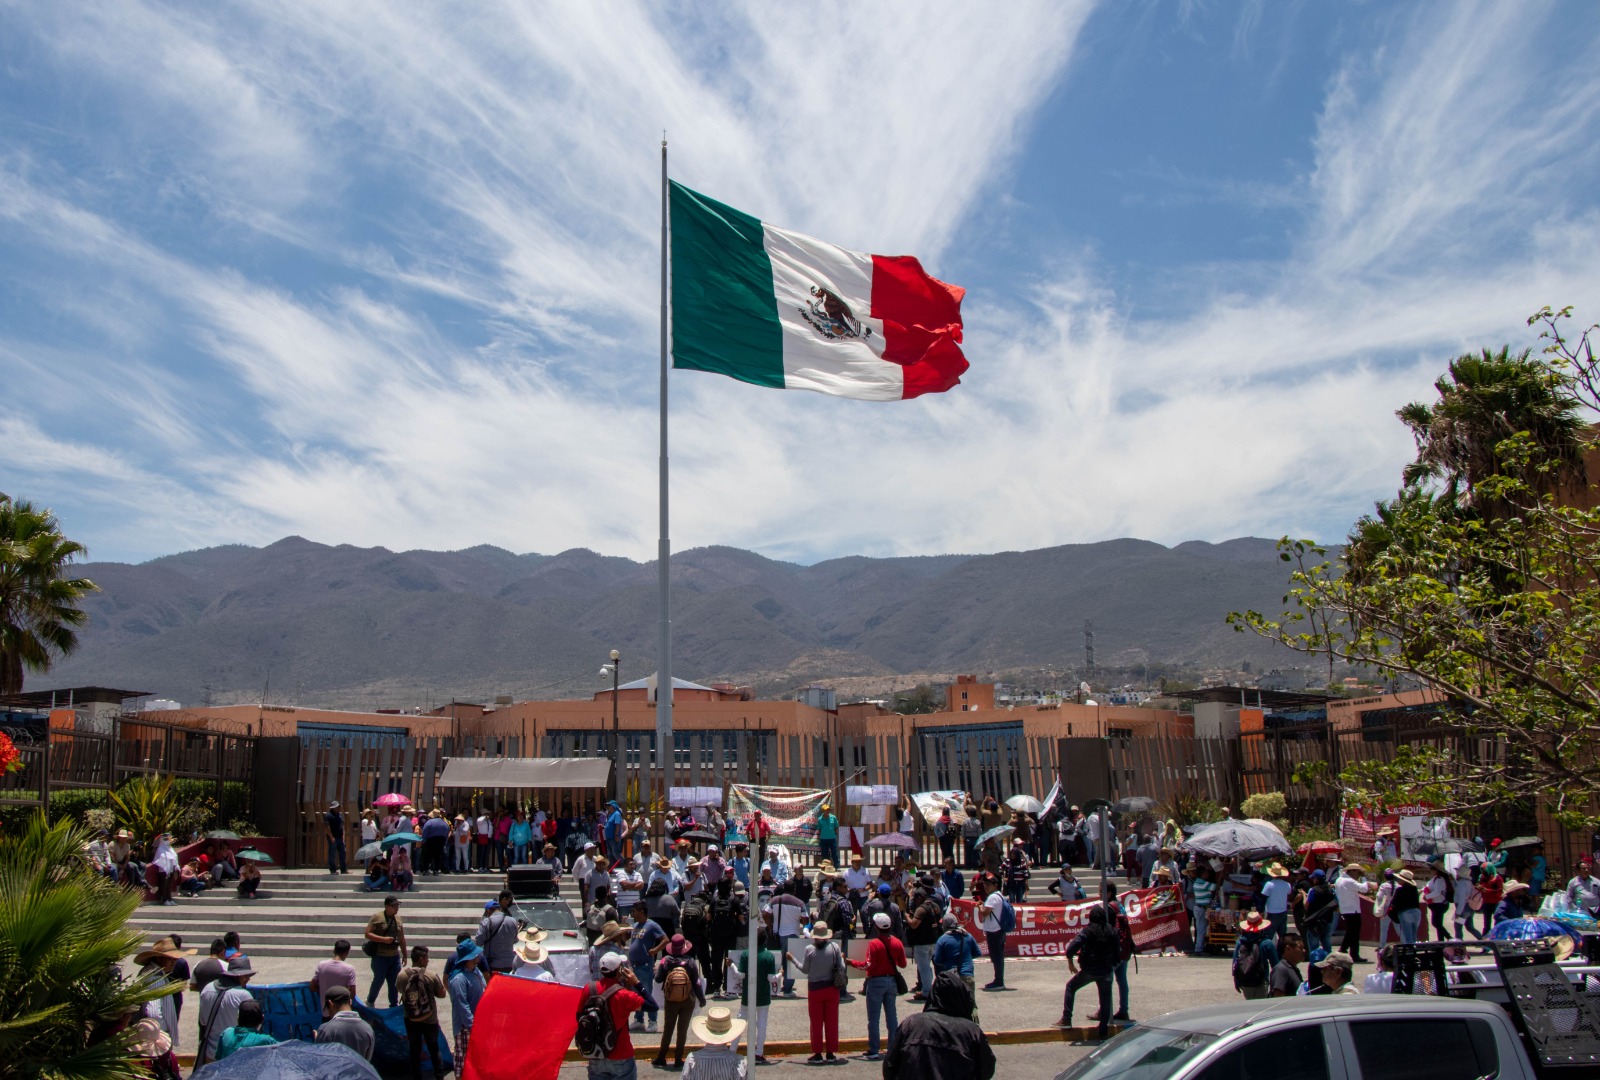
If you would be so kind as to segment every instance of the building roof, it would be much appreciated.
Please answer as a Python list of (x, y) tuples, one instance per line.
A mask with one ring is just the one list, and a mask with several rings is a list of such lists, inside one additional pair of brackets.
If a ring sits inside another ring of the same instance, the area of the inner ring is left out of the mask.
[(149, 696), (150, 692), (126, 690), (97, 686), (80, 686), (60, 689), (24, 692), (0, 697), (0, 705), (30, 708), (66, 708), (70, 703), (109, 702), (120, 702), (133, 698)]
[(1306, 691), (1283, 691), (1233, 686), (1220, 686), (1181, 691), (1165, 691), (1160, 696), (1166, 698), (1206, 702), (1217, 702), (1265, 708), (1301, 708), (1325, 705), (1331, 699), (1329, 694)]
[[(675, 691), (680, 689), (716, 692), (715, 688), (674, 677), (671, 682)], [(616, 689), (620, 690), (639, 690), (648, 689), (648, 678), (636, 680), (622, 684)], [(609, 693), (609, 689), (603, 692)], [(654, 674), (650, 678), (655, 678)]]

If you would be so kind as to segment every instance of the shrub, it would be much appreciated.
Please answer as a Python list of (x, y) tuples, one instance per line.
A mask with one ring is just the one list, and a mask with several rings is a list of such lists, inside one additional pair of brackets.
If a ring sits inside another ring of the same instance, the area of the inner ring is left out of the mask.
[(1180, 829), (1198, 823), (1208, 823), (1220, 820), (1223, 815), (1219, 804), (1194, 792), (1186, 792), (1172, 796), (1161, 809), (1161, 813), (1176, 823)]
[(141, 903), (139, 893), (122, 888), (89, 867), (80, 856), (90, 834), (69, 820), (49, 826), (36, 811), (22, 828), (0, 835), (0, 958), (0, 1037), (1, 1073), (7, 1076), (118, 1080), (147, 1074), (146, 1067), (130, 1057), (127, 1036), (108, 1036), (109, 1026), (148, 1001), (178, 990), (181, 985), (138, 979), (125, 981), (113, 974), (115, 965), (139, 946), (143, 934), (125, 923)]
[(1261, 819), (1280, 824), (1286, 817), (1287, 805), (1285, 796), (1278, 792), (1268, 792), (1247, 797), (1240, 805), (1240, 817)]
[(173, 778), (153, 775), (142, 775), (131, 779), (109, 797), (116, 814), (119, 825), (132, 831), (136, 843), (145, 844), (154, 840), (158, 834), (174, 832), (185, 812), (176, 791)]
[(80, 825), (87, 824), (86, 812), (96, 809), (105, 809), (107, 805), (107, 792), (101, 789), (91, 788), (57, 790), (51, 793), (49, 811), (51, 824), (65, 820), (70, 820)]

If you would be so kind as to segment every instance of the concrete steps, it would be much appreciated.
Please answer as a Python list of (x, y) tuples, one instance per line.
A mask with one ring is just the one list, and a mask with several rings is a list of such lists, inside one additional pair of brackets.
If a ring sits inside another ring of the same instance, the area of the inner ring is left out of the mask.
[[(358, 950), (367, 919), (382, 909), (382, 895), (363, 890), (358, 874), (330, 875), (324, 870), (267, 868), (257, 900), (245, 901), (237, 898), (231, 882), (193, 898), (178, 897), (175, 906), (144, 904), (129, 920), (152, 938), (175, 932), (183, 936), (185, 945), (204, 951), (211, 941), (230, 929), (238, 932), (251, 956), (325, 958), (334, 939), (345, 938)], [(404, 894), (401, 912), (410, 941), (437, 949), (453, 947), (456, 933), (476, 929), (485, 901), (495, 898), (505, 882), (502, 874), (473, 874), (420, 878), (411, 892)], [(1043, 890), (1050, 877), (1036, 874), (1029, 899), (1041, 903), (1055, 899)], [(561, 891), (576, 915), (581, 916), (576, 887), (564, 880)]]

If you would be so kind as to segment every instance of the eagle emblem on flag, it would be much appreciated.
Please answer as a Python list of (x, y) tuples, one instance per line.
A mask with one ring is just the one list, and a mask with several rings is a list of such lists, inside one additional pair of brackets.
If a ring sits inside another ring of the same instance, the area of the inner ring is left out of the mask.
[(831, 341), (849, 339), (867, 340), (874, 333), (870, 327), (864, 327), (854, 315), (850, 307), (836, 293), (819, 285), (813, 285), (809, 291), (813, 299), (798, 311), (802, 317), (823, 338)]

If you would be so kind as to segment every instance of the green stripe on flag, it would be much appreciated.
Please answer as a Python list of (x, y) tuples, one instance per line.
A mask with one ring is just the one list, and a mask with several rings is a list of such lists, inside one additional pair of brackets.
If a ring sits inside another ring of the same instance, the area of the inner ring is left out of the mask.
[(776, 308), (770, 259), (765, 248), (761, 221), (671, 181), (670, 185), (671, 301), (673, 366), (712, 372), (762, 386), (784, 388), (782, 331)]

